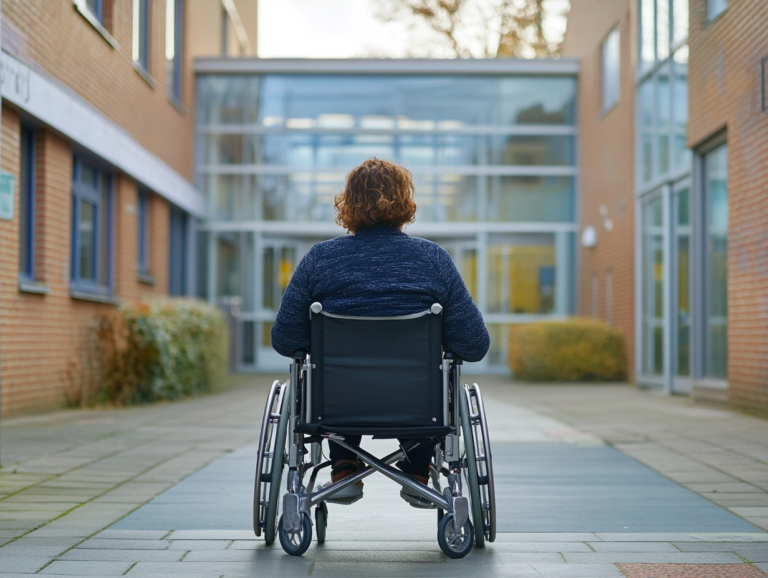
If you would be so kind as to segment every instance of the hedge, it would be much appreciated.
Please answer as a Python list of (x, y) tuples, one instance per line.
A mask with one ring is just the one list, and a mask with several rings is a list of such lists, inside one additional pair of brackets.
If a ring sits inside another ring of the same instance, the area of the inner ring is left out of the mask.
[(227, 327), (221, 312), (213, 306), (191, 299), (163, 299), (155, 301), (126, 306), (98, 318), (96, 330), (96, 347), (100, 356), (101, 382), (93, 401), (122, 405), (180, 398), (212, 390), (225, 381), (227, 369)]
[(626, 380), (627, 365), (623, 335), (617, 330), (601, 321), (585, 318), (575, 318), (566, 321), (544, 322), (515, 326), (510, 330), (509, 347), (509, 363), (515, 377), (522, 380), (539, 381), (605, 381)]

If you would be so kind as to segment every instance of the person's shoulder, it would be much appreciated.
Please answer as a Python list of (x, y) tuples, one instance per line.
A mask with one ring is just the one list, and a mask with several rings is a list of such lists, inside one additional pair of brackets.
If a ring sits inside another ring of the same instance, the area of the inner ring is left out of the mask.
[(409, 242), (415, 247), (429, 255), (431, 258), (439, 260), (446, 258), (450, 259), (450, 256), (442, 246), (435, 242), (418, 237), (408, 236)]

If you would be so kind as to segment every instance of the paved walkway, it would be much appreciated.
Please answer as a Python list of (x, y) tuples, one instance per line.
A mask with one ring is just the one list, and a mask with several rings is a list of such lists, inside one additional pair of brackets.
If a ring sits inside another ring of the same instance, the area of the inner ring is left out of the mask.
[[(254, 449), (263, 402), (270, 379), (260, 375), (218, 395), (179, 403), (112, 411), (63, 412), (45, 416), (4, 421), (1, 440), (5, 468), (0, 472), (0, 549), (0, 575), (193, 576), (359, 575), (381, 576), (537, 576), (568, 577), (761, 576), (768, 563), (768, 421), (690, 404), (686, 399), (660, 397), (625, 386), (521, 386), (500, 378), (479, 377), (489, 410), (499, 497), (499, 536), (496, 542), (458, 562), (445, 559), (436, 544), (434, 512), (411, 509), (399, 499), (397, 487), (378, 475), (365, 480), (366, 498), (352, 507), (331, 506), (327, 544), (312, 546), (302, 559), (287, 557), (278, 546), (268, 548), (249, 531)], [(375, 453), (386, 451), (386, 442), (366, 443)]]

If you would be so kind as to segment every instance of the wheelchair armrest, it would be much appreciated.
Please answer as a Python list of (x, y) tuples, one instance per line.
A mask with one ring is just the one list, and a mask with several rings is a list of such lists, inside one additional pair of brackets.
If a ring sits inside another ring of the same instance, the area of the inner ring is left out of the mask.
[(443, 354), (444, 359), (448, 359), (453, 360), (454, 365), (462, 365), (463, 363), (463, 359), (459, 356), (456, 354), (452, 352), (447, 351)]
[(308, 352), (308, 350), (304, 348), (301, 348), (296, 350), (292, 353), (291, 358), (295, 360), (304, 360)]

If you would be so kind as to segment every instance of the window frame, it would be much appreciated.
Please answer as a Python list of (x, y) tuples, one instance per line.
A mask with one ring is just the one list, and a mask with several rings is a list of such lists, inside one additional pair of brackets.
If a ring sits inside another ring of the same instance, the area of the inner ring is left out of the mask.
[(713, 0), (706, 0), (706, 5), (707, 23), (710, 24), (717, 20), (721, 16), (727, 11), (728, 7), (728, 0), (723, 0), (724, 4), (717, 13), (713, 13), (711, 8), (713, 4)]
[[(601, 43), (600, 48), (601, 72), (601, 110), (604, 114), (609, 111), (619, 104), (621, 97), (621, 39), (620, 26), (617, 24), (610, 30)], [(607, 101), (608, 77), (608, 66), (607, 49), (615, 34), (617, 47), (616, 45), (615, 94), (610, 102)]]
[(149, 274), (151, 269), (149, 255), (150, 225), (150, 214), (151, 200), (149, 191), (140, 187), (138, 191), (137, 202), (137, 238), (138, 242), (137, 263), (137, 271), (141, 274)]
[(709, 302), (709, 291), (706, 285), (709, 271), (708, 263), (709, 253), (707, 248), (709, 229), (708, 217), (709, 213), (708, 207), (709, 193), (706, 175), (706, 157), (720, 147), (729, 144), (727, 131), (723, 130), (705, 141), (694, 149), (693, 183), (691, 194), (691, 255), (692, 265), (691, 276), (692, 296), (691, 309), (693, 313), (691, 317), (691, 377), (694, 383), (717, 389), (726, 389), (728, 385), (728, 376), (724, 379), (707, 376), (706, 369), (707, 340), (704, 334), (707, 326), (705, 319)]
[(150, 32), (149, 0), (133, 0), (132, 37), (132, 56), (134, 64), (142, 69), (146, 72), (149, 72)]
[[(35, 229), (36, 207), (36, 182), (35, 178), (36, 164), (35, 145), (36, 141), (33, 127), (22, 123), (21, 128), (20, 149), (21, 155), (27, 154), (26, 179), (24, 183), (22, 172), (24, 165), (20, 157), (19, 180), (19, 245), (20, 249), (19, 262), (19, 279), (25, 281), (35, 281)], [(22, 198), (23, 194), (26, 198), (27, 213), (25, 216), (26, 228), (22, 229), (21, 214)], [(26, 263), (21, 263), (21, 248), (22, 244), (26, 249)], [(26, 184), (25, 190), (21, 189)]]
[[(105, 296), (113, 295), (114, 276), (114, 174), (101, 164), (84, 155), (76, 153), (73, 159), (73, 167), (71, 195), (72, 200), (70, 274), (70, 291)], [(79, 230), (80, 206), (82, 201), (94, 204), (94, 230), (92, 234), (94, 247), (93, 260), (93, 278), (80, 277), (80, 264), (79, 260), (80, 240)], [(95, 190), (81, 180), (82, 170), (84, 164), (96, 172), (100, 185), (105, 187), (104, 191)], [(101, 246), (102, 227), (106, 227), (106, 246)], [(103, 277), (107, 281), (102, 284), (99, 280)], [(106, 210), (104, 213), (102, 203), (106, 203)], [(106, 266), (106, 271), (102, 271), (102, 266)]]
[(190, 217), (186, 212), (175, 206), (171, 206), (169, 214), (169, 224), (168, 295), (183, 296), (188, 295), (188, 284), (187, 279), (189, 247), (188, 233), (190, 226)]
[[(172, 0), (173, 4), (172, 22), (173, 34), (174, 34), (173, 41), (174, 54), (172, 59), (167, 58), (167, 45), (166, 48), (166, 63), (168, 67), (167, 84), (168, 82), (168, 97), (175, 103), (180, 104), (182, 96), (182, 84), (183, 44), (184, 0)], [(166, 36), (169, 31), (168, 17), (170, 10), (166, 10), (166, 16), (167, 20), (166, 25)], [(169, 0), (166, 0), (168, 5), (170, 5)]]

